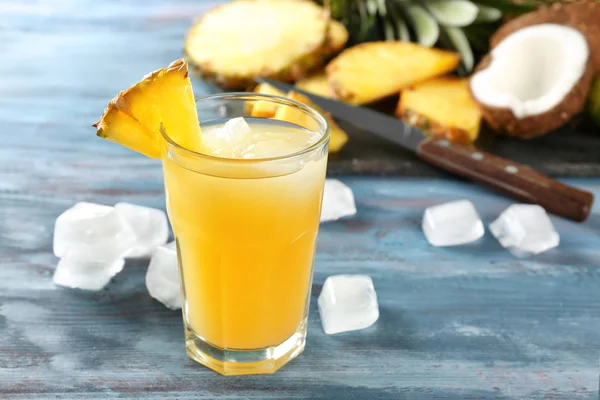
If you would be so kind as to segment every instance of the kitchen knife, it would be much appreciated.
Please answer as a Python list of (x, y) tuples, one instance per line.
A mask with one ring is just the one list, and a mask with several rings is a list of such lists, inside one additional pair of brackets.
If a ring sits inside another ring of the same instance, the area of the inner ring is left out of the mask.
[(258, 78), (257, 82), (267, 83), (284, 92), (294, 90), (306, 96), (313, 102), (337, 119), (345, 121), (414, 152), (421, 158), (429, 163), (454, 174), (489, 185), (497, 190), (524, 202), (539, 204), (548, 211), (560, 216), (580, 222), (588, 217), (593, 201), (593, 194), (563, 184), (537, 172), (530, 167), (478, 150), (473, 147), (452, 143), (445, 139), (428, 137), (422, 130), (393, 117), (367, 108), (355, 106), (309, 93), (282, 82)]

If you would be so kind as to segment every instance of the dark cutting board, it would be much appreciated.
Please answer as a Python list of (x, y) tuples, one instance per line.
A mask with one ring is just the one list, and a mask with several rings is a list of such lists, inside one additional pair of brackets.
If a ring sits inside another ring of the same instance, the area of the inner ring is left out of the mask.
[[(554, 177), (577, 177), (600, 176), (600, 130), (589, 121), (582, 118), (578, 118), (556, 131), (535, 139), (523, 140), (497, 136), (484, 127), (476, 143), (477, 148), (528, 165), (545, 174)], [(359, 130), (339, 120), (341, 126), (348, 132), (350, 139), (341, 152), (330, 156), (328, 171), (331, 175), (353, 174), (368, 175), (434, 176), (445, 174), (422, 161), (410, 152), (380, 139), (371, 133)], [(389, 112), (394, 108), (396, 100), (387, 100), (371, 107), (383, 112)]]
[[(562, 128), (545, 136), (527, 140), (514, 139), (495, 135), (484, 126), (476, 143), (477, 147), (483, 150), (532, 167), (542, 173), (554, 177), (583, 177), (600, 176), (600, 129), (594, 126), (590, 120), (579, 117)], [(369, 132), (360, 130), (338, 119), (338, 123), (349, 135), (350, 140), (339, 153), (330, 155), (328, 166), (328, 175), (364, 175), (373, 176), (390, 175), (413, 176), (447, 176), (447, 174), (417, 158), (414, 154), (382, 139)], [(397, 104), (397, 96), (369, 105), (369, 107), (391, 115)], [(223, 90), (211, 84), (198, 80), (200, 93), (216, 93)]]

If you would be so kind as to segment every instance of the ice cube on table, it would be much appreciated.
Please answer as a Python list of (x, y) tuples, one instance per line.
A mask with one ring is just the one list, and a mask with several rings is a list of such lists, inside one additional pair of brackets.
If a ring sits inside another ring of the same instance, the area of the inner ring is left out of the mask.
[(149, 257), (158, 246), (163, 245), (167, 242), (169, 233), (168, 222), (165, 212), (159, 209), (151, 208), (122, 202), (115, 205), (115, 209), (120, 216), (129, 224), (136, 236), (136, 241), (133, 248), (125, 255), (128, 257)]
[(53, 280), (56, 285), (86, 290), (95, 291), (101, 290), (109, 283), (111, 279), (123, 269), (125, 262), (124, 258), (119, 258), (111, 260), (82, 260), (67, 253), (64, 257), (60, 259), (53, 275)]
[(333, 334), (367, 328), (376, 322), (379, 316), (377, 297), (371, 277), (364, 275), (335, 275), (327, 278), (318, 299), (318, 307), (322, 325), (326, 334)]
[(352, 190), (350, 188), (340, 181), (335, 179), (327, 179), (325, 183), (322, 207), (320, 219), (321, 222), (337, 220), (343, 217), (355, 215), (357, 211)]
[(55, 223), (53, 251), (57, 257), (62, 257), (69, 253), (71, 259), (90, 260), (88, 261), (105, 260), (113, 261), (123, 257), (127, 252), (131, 250), (136, 242), (136, 235), (134, 231), (113, 207), (81, 201), (62, 213), (57, 219)]
[(169, 308), (174, 310), (182, 307), (182, 301), (176, 251), (166, 246), (160, 246), (155, 251), (152, 256), (146, 275), (146, 284), (149, 294)]
[(484, 235), (484, 227), (477, 211), (472, 203), (467, 200), (459, 200), (430, 207), (426, 209), (423, 217), (422, 226), (423, 231), (429, 243), (434, 246), (452, 246), (464, 244), (472, 242), (480, 238)]
[(561, 240), (544, 208), (538, 205), (526, 204), (514, 204), (501, 213), (499, 217), (489, 225), (490, 230), (503, 247), (519, 252), (537, 254), (558, 246)]

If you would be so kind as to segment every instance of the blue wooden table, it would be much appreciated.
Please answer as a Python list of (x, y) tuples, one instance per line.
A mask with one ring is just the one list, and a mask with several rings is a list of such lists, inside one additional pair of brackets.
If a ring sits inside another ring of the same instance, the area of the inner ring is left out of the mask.
[[(600, 341), (600, 206), (596, 206), (585, 225), (552, 218), (561, 236), (561, 247), (530, 259), (517, 259), (501, 247), (489, 233), (475, 245), (443, 249), (428, 246), (419, 227), (424, 207), (464, 197), (473, 201), (488, 224), (511, 202), (479, 187), (459, 180), (423, 178), (341, 178), (355, 191), (358, 209), (356, 218), (321, 225), (306, 352), (273, 376), (222, 377), (190, 361), (185, 356), (180, 313), (168, 310), (148, 296), (143, 279), (148, 261), (130, 262), (104, 291), (92, 293), (55, 287), (50, 279), (57, 261), (51, 249), (54, 218), (75, 202), (83, 200), (112, 204), (122, 200), (163, 209), (164, 198), (160, 163), (96, 138), (91, 126), (112, 96), (147, 73), (179, 57), (182, 37), (192, 18), (214, 4), (208, 1), (71, 1), (57, 2), (20, 1), (0, 4), (0, 337), (0, 399), (101, 399), (124, 398), (161, 399), (223, 398), (230, 399), (570, 399), (598, 399)], [(325, 277), (338, 273), (362, 273), (372, 275), (379, 296), (381, 317), (373, 327), (359, 332), (328, 336), (322, 332), (315, 301)], [(600, 196), (600, 179), (566, 180)], [(198, 92), (207, 89), (196, 82)]]

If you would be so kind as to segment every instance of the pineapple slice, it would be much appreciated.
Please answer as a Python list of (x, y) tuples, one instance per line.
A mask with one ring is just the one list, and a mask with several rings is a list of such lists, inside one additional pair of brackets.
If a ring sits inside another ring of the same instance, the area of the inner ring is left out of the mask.
[(332, 19), (330, 21), (327, 33), (327, 53), (334, 54), (340, 51), (344, 46), (348, 40), (349, 37), (349, 33), (344, 24), (338, 21)]
[(327, 76), (323, 70), (314, 74), (301, 79), (296, 82), (295, 86), (298, 88), (307, 92), (313, 93), (323, 97), (334, 98), (333, 92), (329, 84)]
[(355, 104), (364, 104), (380, 99), (398, 92), (407, 87), (454, 70), (460, 62), (459, 54), (452, 52), (431, 48), (408, 42), (390, 41), (388, 42), (371, 42), (352, 47), (344, 51), (330, 62), (326, 69), (329, 82), (339, 99)]
[(109, 104), (99, 121), (93, 126), (97, 128), (97, 135), (103, 138), (120, 144), (130, 149), (152, 158), (161, 158), (160, 146), (162, 138), (160, 132), (161, 126), (175, 142), (184, 147), (196, 151), (200, 149), (201, 133), (191, 83), (188, 76), (188, 66), (185, 60), (181, 59), (175, 61), (166, 68), (155, 71), (145, 76), (142, 81), (119, 93)]
[[(271, 118), (274, 116), (277, 110), (277, 105), (267, 102), (261, 101), (257, 101), (253, 106), (250, 115), (254, 117)], [(285, 93), (274, 87), (266, 83), (261, 83), (255, 87), (254, 92), (261, 94), (266, 94), (280, 96), (285, 96)]]
[(474, 142), (478, 136), (482, 114), (479, 107), (471, 97), (468, 78), (440, 77), (416, 85), (402, 91), (396, 114), (400, 118), (423, 129), (432, 136), (444, 137), (453, 142), (467, 144)]
[(348, 136), (346, 132), (336, 124), (333, 118), (328, 114), (324, 114), (329, 124), (330, 128), (330, 132), (329, 153), (335, 153), (340, 151), (348, 141)]
[[(330, 128), (330, 134), (329, 153), (339, 152), (348, 140), (348, 134), (338, 126), (330, 114), (311, 102), (311, 100), (305, 96), (295, 91), (289, 91), (287, 97), (307, 105), (315, 109), (317, 112), (321, 113), (328, 123)], [(308, 116), (300, 111), (291, 109), (288, 107), (281, 107), (275, 115), (275, 119), (283, 120), (289, 122), (295, 123), (302, 126), (307, 127), (307, 120)]]
[[(311, 130), (315, 130), (318, 129), (310, 115), (299, 109), (292, 107), (285, 106), (281, 107), (278, 107), (276, 112), (273, 118), (277, 120), (286, 121)], [(286, 97), (303, 103), (309, 105), (310, 101), (304, 96), (294, 91), (291, 91), (287, 93)]]
[(190, 61), (206, 79), (212, 80), (225, 87), (234, 88), (248, 87), (256, 76), (285, 81), (293, 81), (317, 64), (322, 62), (329, 22), (328, 11), (312, 2), (303, 0), (237, 0), (218, 7), (207, 13), (191, 27), (186, 37), (184, 49)]

